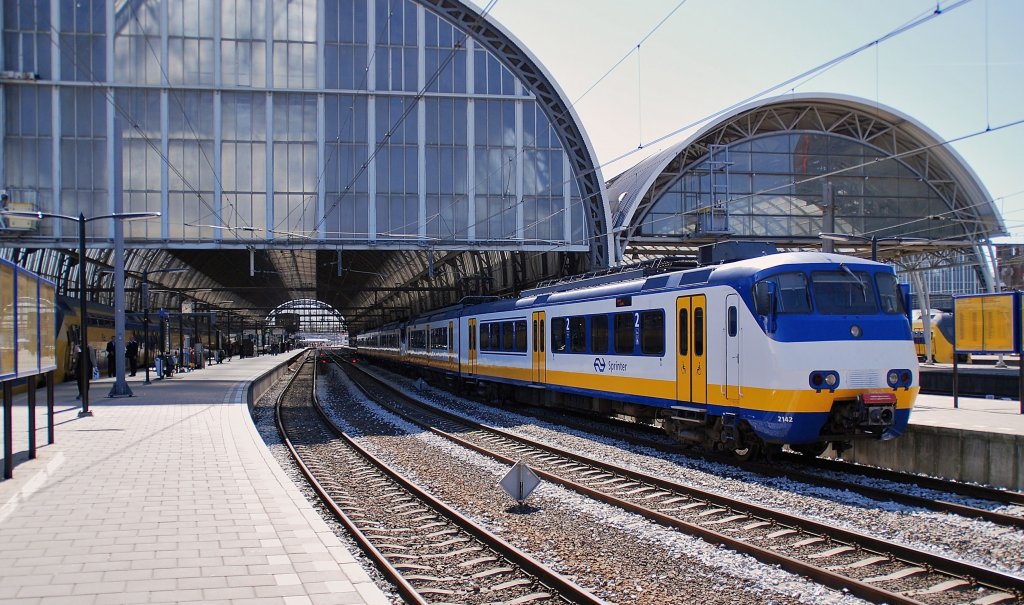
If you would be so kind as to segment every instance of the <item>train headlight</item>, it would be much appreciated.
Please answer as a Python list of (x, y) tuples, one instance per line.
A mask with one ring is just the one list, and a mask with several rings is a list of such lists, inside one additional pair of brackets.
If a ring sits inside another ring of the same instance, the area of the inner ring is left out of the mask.
[(809, 376), (809, 385), (817, 392), (827, 389), (832, 393), (838, 388), (840, 381), (838, 372), (832, 371), (812, 371)]
[(863, 334), (861, 326), (856, 325), (852, 325), (850, 329), (850, 333), (853, 338), (860, 338)]
[(899, 374), (895, 371), (890, 371), (887, 376), (887, 380), (890, 387), (896, 387), (899, 381)]
[(908, 390), (913, 381), (913, 373), (908, 369), (892, 369), (887, 372), (887, 382), (890, 388), (894, 389), (904, 388)]

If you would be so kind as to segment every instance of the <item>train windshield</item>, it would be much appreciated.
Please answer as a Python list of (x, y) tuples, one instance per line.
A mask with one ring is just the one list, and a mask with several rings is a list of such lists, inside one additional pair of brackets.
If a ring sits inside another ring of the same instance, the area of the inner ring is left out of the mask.
[(879, 312), (875, 290), (874, 281), (868, 273), (860, 271), (853, 271), (841, 264), (841, 271), (818, 271), (811, 274), (812, 289), (819, 312), (823, 314), (873, 314)]

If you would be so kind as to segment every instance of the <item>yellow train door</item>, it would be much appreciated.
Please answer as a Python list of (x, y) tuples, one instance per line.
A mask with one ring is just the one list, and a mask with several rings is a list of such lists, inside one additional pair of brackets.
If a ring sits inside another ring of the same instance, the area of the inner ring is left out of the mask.
[(677, 302), (677, 397), (677, 401), (703, 404), (707, 404), (706, 341), (706, 297), (703, 295), (678, 297)]
[(532, 375), (533, 382), (538, 383), (546, 383), (545, 328), (545, 313), (541, 311), (532, 313), (532, 330), (533, 340), (532, 363), (533, 370)]
[(471, 317), (468, 321), (468, 353), (467, 357), (468, 361), (468, 375), (475, 375), (477, 371), (477, 320)]

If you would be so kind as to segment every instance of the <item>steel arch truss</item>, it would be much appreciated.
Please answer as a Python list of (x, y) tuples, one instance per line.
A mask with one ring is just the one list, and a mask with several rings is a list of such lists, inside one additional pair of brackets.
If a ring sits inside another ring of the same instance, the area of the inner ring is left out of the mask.
[[(660, 160), (663, 164), (633, 208), (616, 209), (616, 226), (621, 225), (615, 244), (622, 255), (631, 244), (646, 249), (638, 236), (644, 218), (667, 189), (707, 157), (713, 146), (725, 146), (768, 133), (815, 132), (843, 137), (877, 150), (880, 158), (893, 159), (903, 164), (931, 188), (948, 206), (949, 212), (945, 219), (955, 221), (963, 228), (964, 245), (974, 247), (991, 237), (1005, 234), (1006, 230), (991, 199), (976, 177), (956, 153), (923, 126), (893, 111), (847, 97), (809, 97), (782, 99), (743, 109), (698, 134), (672, 150), (650, 159), (653, 164)], [(618, 190), (613, 182), (609, 187), (609, 193), (613, 198)], [(707, 241), (688, 241), (690, 247)], [(646, 168), (648, 174), (657, 167), (652, 165)], [(822, 178), (841, 172), (823, 174)], [(662, 238), (660, 245), (668, 244)]]

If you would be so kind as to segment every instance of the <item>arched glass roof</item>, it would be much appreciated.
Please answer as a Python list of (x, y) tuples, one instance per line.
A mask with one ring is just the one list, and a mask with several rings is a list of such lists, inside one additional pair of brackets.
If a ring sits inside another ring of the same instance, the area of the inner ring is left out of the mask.
[(328, 304), (312, 299), (301, 299), (290, 301), (279, 306), (270, 312), (266, 318), (267, 325), (286, 329), (292, 332), (313, 333), (323, 334), (328, 333), (339, 334), (345, 329), (345, 320), (342, 314)]
[(608, 186), (613, 228), (620, 257), (676, 251), (724, 239), (767, 239), (794, 245), (814, 245), (822, 231), (877, 238), (906, 237), (924, 238), (936, 246), (969, 246), (1005, 232), (1001, 218), (981, 183), (959, 155), (926, 127), (897, 111), (847, 96), (791, 95), (744, 107), (706, 127), (682, 143), (649, 158), (614, 179)]

